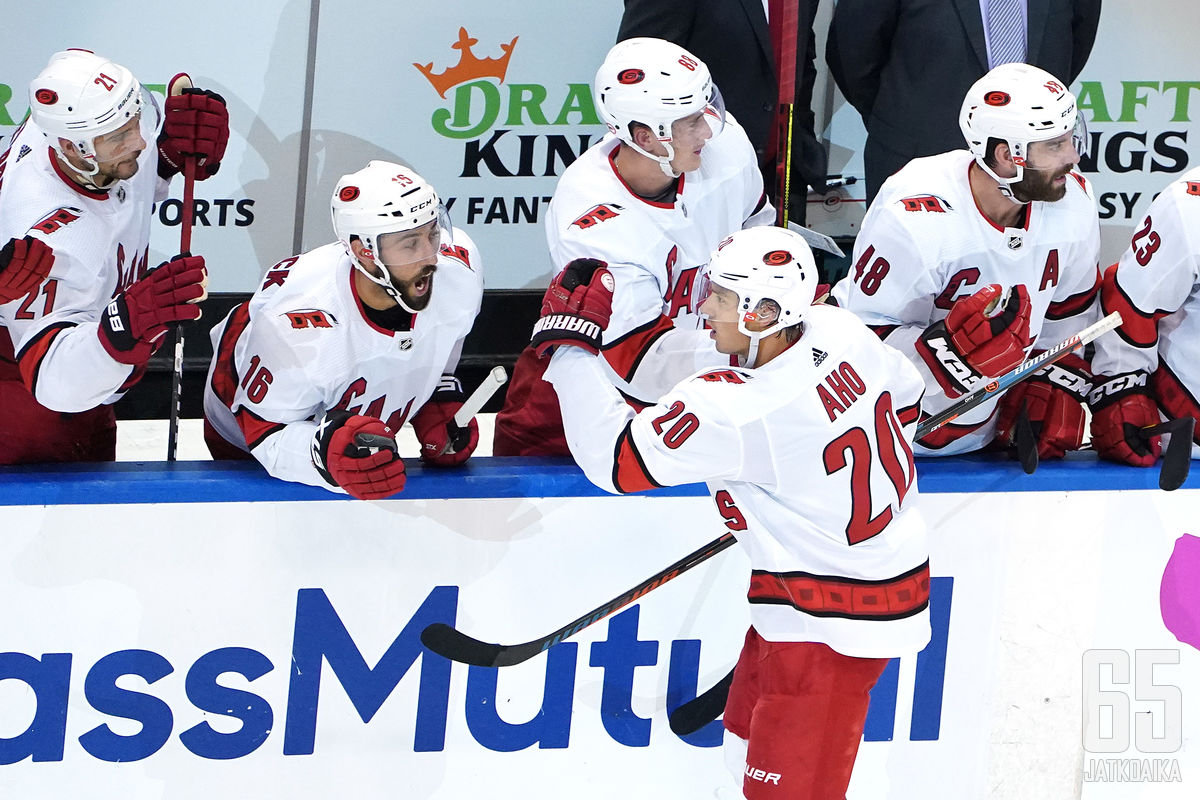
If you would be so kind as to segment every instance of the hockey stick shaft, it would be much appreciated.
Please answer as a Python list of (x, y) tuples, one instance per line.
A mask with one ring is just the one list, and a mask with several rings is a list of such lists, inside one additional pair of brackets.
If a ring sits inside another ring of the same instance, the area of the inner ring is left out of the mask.
[(468, 424), (507, 380), (507, 373), (503, 367), (495, 366), (454, 415), (448, 426), (449, 434), (447, 443), (438, 455), (443, 455), (454, 451), (466, 445), (469, 435)]
[(792, 171), (793, 126), (796, 82), (799, 17), (799, 0), (780, 0), (772, 5), (772, 10), (779, 13), (771, 41), (778, 43), (776, 64), (778, 92), (776, 127), (776, 196), (779, 202), (776, 224), (786, 228), (790, 213), (790, 194)]
[[(167, 449), (167, 462), (174, 462), (177, 456), (183, 373), (184, 339), (182, 323), (174, 325), (174, 350), (173, 354)], [(183, 198), (181, 213), (180, 254), (190, 253), (192, 231), (194, 222), (194, 190), (196, 163), (196, 156), (183, 156)], [(168, 90), (172, 94), (177, 94), (192, 86), (190, 78), (182, 73), (173, 77)]]
[(645, 594), (709, 559), (735, 543), (733, 533), (726, 533), (625, 592), (547, 635), (521, 644), (507, 645), (488, 643), (469, 637), (445, 623), (435, 623), (425, 628), (421, 635), (422, 642), (428, 649), (453, 661), (486, 667), (514, 665), (525, 661), (635, 601)]

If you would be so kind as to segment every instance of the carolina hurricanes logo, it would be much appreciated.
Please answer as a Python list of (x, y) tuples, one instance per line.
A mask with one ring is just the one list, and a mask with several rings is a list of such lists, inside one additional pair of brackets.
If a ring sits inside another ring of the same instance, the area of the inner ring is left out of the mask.
[(717, 247), (718, 251), (722, 249), (732, 241), (732, 236), (724, 238)]
[(344, 202), (349, 202), (355, 200), (360, 194), (360, 190), (355, 186), (346, 186), (341, 189), (339, 193), (339, 199)]
[(984, 102), (988, 105), (998, 107), (1005, 106), (1011, 102), (1011, 97), (1008, 93), (1001, 91), (990, 91), (984, 97)]
[(38, 103), (45, 105), (54, 105), (58, 100), (58, 94), (52, 90), (43, 88), (36, 91), (35, 93), (35, 97)]
[(762, 259), (765, 264), (773, 266), (780, 266), (791, 262), (793, 259), (792, 255), (786, 250), (774, 250), (765, 254)]
[(618, 75), (617, 79), (620, 84), (627, 85), (637, 84), (646, 78), (643, 70), (631, 68), (621, 71)]

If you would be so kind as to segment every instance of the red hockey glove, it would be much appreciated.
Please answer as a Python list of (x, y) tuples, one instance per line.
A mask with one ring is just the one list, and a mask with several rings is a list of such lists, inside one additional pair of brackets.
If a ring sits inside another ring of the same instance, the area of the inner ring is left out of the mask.
[(1153, 466), (1161, 453), (1161, 436), (1146, 438), (1138, 434), (1139, 429), (1159, 424), (1160, 417), (1157, 405), (1147, 390), (1149, 374), (1145, 371), (1136, 371), (1115, 376), (1098, 376), (1089, 400), (1092, 411), (1091, 432), (1093, 445), (1100, 456), (1110, 460), (1143, 467)]
[(197, 303), (206, 297), (207, 273), (203, 257), (183, 254), (161, 264), (114, 298), (104, 310), (98, 329), (100, 341), (110, 356), (118, 362), (134, 365), (145, 363), (155, 350), (160, 339), (172, 323), (200, 319), (201, 310)]
[(406, 481), (405, 465), (397, 454), (394, 432), (377, 418), (351, 414), (337, 409), (327, 412), (321, 420), (312, 440), (311, 453), (313, 464), (324, 479), (332, 485), (340, 487), (356, 499), (371, 500), (386, 498), (402, 491)]
[(1031, 306), (1027, 289), (1019, 283), (1011, 292), (1002, 310), (989, 316), (990, 308), (1000, 299), (1002, 290), (999, 285), (990, 284), (974, 294), (956, 301), (945, 319), (929, 327), (917, 341), (917, 350), (922, 356), (949, 397), (956, 397), (971, 390), (984, 378), (1000, 376), (1021, 364), (1031, 340), (1029, 332)]
[[(476, 449), (479, 439), (478, 422), (472, 418), (465, 428), (460, 428), (453, 422), (454, 414), (462, 407), (464, 396), (459, 390), (439, 390), (425, 403), (411, 419), (414, 430), (421, 445), (421, 458), (424, 463), (439, 467), (456, 466), (466, 461)], [(457, 387), (457, 378), (453, 382)]]
[(538, 356), (545, 356), (556, 346), (578, 346), (594, 354), (599, 352), (604, 331), (610, 320), (614, 281), (605, 261), (582, 258), (571, 261), (552, 281), (544, 295), (540, 317), (533, 330), (532, 345)]
[(1092, 384), (1086, 362), (1075, 355), (1067, 355), (1057, 362), (1042, 368), (1028, 379), (1008, 390), (999, 401), (996, 440), (1007, 446), (1014, 445), (1014, 428), (1022, 403), (1026, 404), (1040, 459), (1061, 459), (1067, 450), (1076, 450), (1081, 447), (1085, 424), (1084, 404)]
[(49, 273), (54, 263), (53, 250), (42, 241), (28, 235), (20, 239), (11, 239), (0, 251), (0, 304), (5, 304), (36, 289)]
[(169, 96), (165, 103), (163, 126), (158, 139), (159, 163), (158, 172), (165, 180), (182, 171), (183, 157), (196, 156), (198, 165), (196, 180), (203, 180), (217, 173), (227, 145), (229, 134), (229, 119), (225, 101), (220, 95), (210, 90), (187, 88), (180, 95)]

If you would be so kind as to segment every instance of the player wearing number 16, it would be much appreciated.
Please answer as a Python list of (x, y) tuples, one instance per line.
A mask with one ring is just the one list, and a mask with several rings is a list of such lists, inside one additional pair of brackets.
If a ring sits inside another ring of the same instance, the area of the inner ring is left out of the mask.
[[(961, 396), (1001, 374), (1097, 320), (1099, 226), (1093, 193), (1087, 181), (1075, 171), (1086, 136), (1074, 96), (1053, 75), (1022, 63), (997, 66), (972, 86), (961, 106), (960, 123), (969, 148), (913, 160), (886, 181), (868, 211), (856, 243), (849, 275), (834, 287), (834, 301), (857, 315), (916, 364), (927, 384), (926, 411), (935, 415)], [(949, 455), (1011, 444), (1022, 407), (1027, 411), (1040, 457), (1055, 458), (1081, 445), (1091, 375), (1084, 360), (1071, 355), (918, 441), (917, 455)]]
[(717, 351), (737, 358), (740, 366), (704, 370), (678, 384), (652, 406), (636, 414), (609, 381), (596, 356), (598, 338), (585, 342), (578, 331), (604, 327), (613, 282), (600, 261), (573, 262), (548, 290), (533, 346), (555, 349), (547, 375), (559, 398), (570, 451), (591, 481), (607, 491), (625, 493), (704, 480), (713, 492), (718, 516), (748, 551), (752, 568), (748, 597), (752, 625), (734, 676), (725, 715), (730, 762), (746, 764), (737, 774), (747, 798), (843, 798), (864, 726), (869, 691), (891, 657), (918, 652), (928, 641), (929, 567), (925, 525), (920, 513), (911, 444), (925, 386), (914, 366), (847, 311), (813, 302), (817, 278), (813, 256), (800, 236), (781, 228), (757, 227), (733, 233), (712, 256), (698, 309), (707, 319)]
[(218, 171), (228, 137), (228, 117), (223, 100), (211, 91), (194, 90), (168, 99), (163, 109), (128, 69), (87, 50), (57, 52), (29, 85), (30, 117), (20, 126), (0, 159), (0, 404), (0, 464), (114, 460), (117, 428), (112, 406), (143, 375), (147, 362), (173, 324), (200, 318), (199, 302), (206, 297), (207, 271), (203, 257), (183, 253), (150, 270), (148, 251), (152, 204), (165, 199), (174, 170), (169, 158), (196, 157), (201, 180)]

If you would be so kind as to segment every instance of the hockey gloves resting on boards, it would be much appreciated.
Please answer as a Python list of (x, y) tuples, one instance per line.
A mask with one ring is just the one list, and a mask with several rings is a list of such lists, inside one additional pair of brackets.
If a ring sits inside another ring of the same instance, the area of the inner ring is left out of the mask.
[(457, 466), (466, 461), (476, 449), (479, 439), (478, 423), (473, 417), (465, 428), (461, 428), (454, 422), (454, 417), (463, 404), (464, 396), (457, 379), (452, 376), (443, 376), (439, 388), (410, 420), (421, 446), (420, 457), (424, 463), (438, 467)]
[(613, 291), (615, 284), (606, 262), (595, 259), (582, 258), (571, 261), (551, 282), (543, 298), (540, 318), (535, 325), (531, 343), (538, 356), (545, 357), (557, 346), (564, 345), (577, 346), (597, 355), (602, 343), (603, 333), (610, 320)]
[(1149, 375), (1143, 370), (1112, 376), (1097, 376), (1088, 400), (1092, 411), (1091, 430), (1093, 446), (1101, 457), (1135, 466), (1152, 467), (1161, 453), (1161, 436), (1146, 436), (1140, 433), (1141, 429), (1158, 425), (1160, 418), (1158, 407), (1147, 391)]
[(1081, 447), (1085, 424), (1084, 404), (1092, 381), (1086, 362), (1078, 356), (1072, 354), (1035, 372), (1031, 377), (1008, 390), (999, 400), (996, 434), (997, 441), (1009, 445), (1014, 445), (1016, 421), (1022, 405), (1026, 405), (1039, 459), (1061, 459), (1067, 450), (1075, 450)]
[(1002, 301), (1002, 287), (991, 283), (972, 295), (956, 300), (945, 319), (932, 325), (922, 333), (916, 344), (918, 352), (926, 362), (948, 397), (955, 398), (972, 390), (981, 380), (1002, 375), (1022, 363), (1030, 342), (1030, 300), (1026, 288), (1019, 284), (1010, 291), (1006, 301)]
[(335, 409), (326, 413), (320, 421), (312, 441), (311, 450), (312, 461), (319, 473), (329, 484), (340, 487), (356, 499), (371, 500), (386, 498), (403, 490), (406, 480), (405, 465), (398, 455), (393, 431), (377, 418), (351, 414), (345, 411)]
[(103, 312), (98, 329), (98, 336), (107, 353), (117, 362), (139, 366), (147, 362), (171, 324), (199, 319), (202, 312), (197, 303), (206, 298), (207, 273), (203, 257), (182, 254), (160, 265), (113, 298)]
[(161, 178), (168, 179), (181, 171), (184, 157), (197, 157), (196, 180), (203, 180), (217, 173), (227, 145), (229, 134), (229, 120), (225, 100), (218, 94), (210, 90), (187, 88), (180, 94), (167, 97), (165, 104), (163, 126), (158, 139), (159, 162), (158, 171)]
[(8, 303), (36, 289), (49, 274), (54, 262), (54, 255), (52, 249), (40, 240), (30, 236), (26, 236), (21, 239), (11, 239), (0, 251), (0, 304)]

